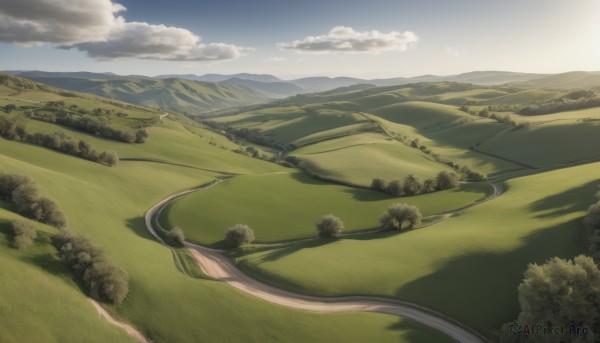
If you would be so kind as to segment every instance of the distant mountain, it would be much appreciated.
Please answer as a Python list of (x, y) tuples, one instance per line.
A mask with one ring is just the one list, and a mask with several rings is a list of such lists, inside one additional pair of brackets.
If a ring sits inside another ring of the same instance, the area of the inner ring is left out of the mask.
[(511, 83), (512, 86), (527, 88), (567, 89), (584, 88), (600, 88), (600, 71), (589, 72), (581, 71), (575, 71), (573, 72), (569, 72), (557, 74), (547, 75), (543, 77), (525, 81)]
[(341, 87), (346, 87), (354, 85), (359, 84), (369, 83), (370, 82), (362, 79), (346, 77), (337, 77), (333, 78), (327, 77), (306, 77), (308, 78), (303, 78), (287, 81), (288, 82), (305, 89), (311, 92), (319, 92), (326, 91)]
[(306, 90), (294, 84), (286, 82), (263, 82), (245, 79), (241, 79), (236, 77), (218, 83), (224, 85), (234, 85), (248, 88), (254, 91), (259, 91), (265, 94), (265, 96), (272, 98), (284, 98), (293, 95), (306, 93)]
[(180, 79), (144, 79), (121, 77), (108, 80), (90, 79), (67, 77), (38, 77), (28, 73), (29, 79), (56, 87), (80, 92), (84, 92), (146, 106), (157, 106), (177, 112), (190, 115), (198, 115), (213, 110), (268, 102), (272, 99), (261, 92), (241, 86), (209, 83)]
[(95, 80), (108, 80), (122, 77), (118, 75), (113, 73), (104, 73), (82, 72), (56, 72), (34, 71), (3, 71), (3, 73), (9, 74), (17, 76), (28, 79), (43, 78), (65, 78), (63, 77), (73, 78)]
[(179, 78), (197, 81), (205, 82), (209, 82), (216, 83), (225, 81), (231, 79), (238, 79), (254, 81), (263, 82), (281, 82), (282, 80), (272, 75), (266, 74), (259, 74), (241, 73), (229, 75), (217, 74), (206, 74), (201, 76), (190, 74), (184, 74), (160, 75), (155, 78)]
[(368, 82), (379, 86), (391, 86), (422, 82), (449, 82), (470, 83), (478, 85), (496, 85), (514, 82), (532, 80), (548, 76), (544, 74), (518, 73), (514, 72), (496, 71), (475, 71), (456, 75), (439, 76), (435, 75), (425, 75), (408, 78), (399, 78), (368, 80)]

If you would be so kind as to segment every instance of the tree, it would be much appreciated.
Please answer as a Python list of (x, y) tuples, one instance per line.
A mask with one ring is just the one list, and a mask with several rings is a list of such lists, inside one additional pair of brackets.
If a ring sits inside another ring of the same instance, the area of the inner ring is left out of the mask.
[(37, 201), (37, 195), (38, 191), (36, 185), (32, 183), (26, 183), (19, 186), (12, 192), (11, 197), (12, 202), (16, 205), (17, 211), (22, 214), (36, 220), (40, 220), (42, 216), (42, 212)]
[(600, 281), (600, 271), (591, 257), (580, 255), (571, 260), (566, 260), (556, 257), (552, 258), (542, 265), (530, 264), (524, 274), (524, 278), (518, 288), (518, 298), (521, 310), (517, 319), (517, 323), (530, 324), (536, 323), (552, 327), (557, 327), (573, 325), (589, 329), (593, 340), (593, 333), (600, 334)]
[(454, 188), (458, 186), (460, 178), (457, 174), (445, 171), (441, 171), (436, 175), (437, 190), (442, 190)]
[(423, 184), (422, 192), (424, 193), (428, 193), (433, 192), (435, 191), (437, 187), (437, 183), (435, 179), (426, 179)]
[(404, 179), (403, 186), (403, 193), (406, 195), (413, 195), (420, 194), (423, 186), (420, 181), (418, 177), (412, 174), (410, 174)]
[(598, 202), (590, 206), (583, 221), (585, 227), (587, 231), (589, 250), (590, 253), (596, 262), (600, 262), (600, 200)]
[(20, 250), (24, 249), (32, 245), (34, 241), (37, 236), (37, 231), (32, 225), (25, 221), (16, 219), (11, 221), (10, 226), (13, 236), (12, 246)]
[(42, 197), (37, 200), (37, 202), (42, 214), (41, 215), (40, 221), (48, 224), (58, 228), (64, 228), (67, 223), (65, 216), (54, 201), (46, 197)]
[(228, 229), (226, 233), (225, 240), (227, 246), (234, 248), (240, 247), (240, 246), (251, 243), (255, 238), (254, 233), (252, 229), (246, 225), (242, 224), (237, 224), (233, 227)]
[(141, 129), (136, 131), (136, 136), (135, 143), (145, 143), (149, 136), (147, 131), (143, 129)]
[(398, 203), (394, 203), (388, 207), (386, 211), (379, 217), (379, 221), (383, 229), (390, 230), (401, 230), (406, 222), (410, 230), (421, 222), (422, 215), (418, 208), (412, 205)]
[(386, 192), (394, 196), (398, 197), (403, 195), (403, 188), (401, 180), (393, 180), (391, 181), (390, 181), (386, 188)]
[(177, 226), (176, 226), (172, 228), (172, 229), (168, 231), (167, 235), (168, 237), (175, 245), (180, 246), (184, 246), (185, 242), (185, 238), (183, 230)]
[(4, 110), (6, 113), (10, 113), (15, 110), (16, 110), (16, 105), (14, 104), (8, 104), (4, 106)]
[(377, 177), (373, 179), (371, 183), (371, 189), (378, 191), (385, 191), (386, 189), (386, 184), (385, 180), (381, 177)]
[(344, 229), (344, 225), (341, 219), (331, 214), (323, 216), (319, 222), (315, 224), (319, 237), (329, 239), (338, 238)]

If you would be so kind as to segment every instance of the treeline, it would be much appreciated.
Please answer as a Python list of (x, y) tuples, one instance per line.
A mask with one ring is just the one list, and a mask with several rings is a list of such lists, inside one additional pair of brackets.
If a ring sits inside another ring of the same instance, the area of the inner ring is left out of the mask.
[(0, 196), (6, 200), (14, 204), (18, 213), (26, 217), (60, 228), (64, 228), (67, 223), (66, 219), (63, 213), (55, 202), (49, 198), (37, 196), (39, 191), (36, 183), (26, 176), (15, 174), (8, 174), (0, 172)]
[(87, 142), (82, 140), (69, 137), (62, 133), (39, 133), (29, 134), (26, 129), (25, 123), (15, 118), (9, 119), (4, 117), (0, 117), (0, 136), (8, 140), (21, 141), (44, 147), (67, 154), (83, 158), (92, 161), (112, 166), (116, 165), (119, 160), (117, 153), (110, 151), (103, 151), (99, 152), (94, 146)]
[(460, 182), (460, 176), (454, 173), (444, 171), (440, 171), (435, 178), (427, 179), (423, 182), (416, 176), (412, 174), (408, 175), (402, 180), (398, 179), (390, 181), (388, 184), (384, 178), (378, 177), (373, 179), (371, 185), (371, 189), (389, 194), (396, 197), (403, 196), (409, 196), (438, 191), (454, 188), (458, 186)]
[[(583, 222), (587, 232), (588, 249), (590, 254), (597, 264), (600, 264), (600, 200), (590, 206), (584, 218)], [(598, 195), (600, 196), (600, 192)]]
[(63, 117), (58, 117), (55, 119), (56, 123), (74, 128), (83, 131), (109, 139), (121, 141), (128, 143), (143, 143), (148, 139), (148, 135), (147, 131), (143, 129), (133, 130), (124, 130), (111, 127), (95, 119), (86, 117), (81, 117), (77, 118), (73, 116), (67, 116)]
[(252, 129), (246, 128), (235, 128), (225, 123), (220, 123), (212, 121), (202, 121), (202, 123), (217, 131), (224, 131), (228, 139), (236, 143), (241, 144), (237, 138), (239, 137), (255, 144), (275, 148), (281, 150), (293, 150), (294, 146), (290, 144), (286, 145), (284, 144), (276, 143), (273, 138), (261, 134), (259, 129), (253, 128)]
[(503, 114), (495, 113), (491, 112), (492, 106), (488, 106), (487, 108), (484, 108), (479, 111), (475, 111), (471, 109), (468, 106), (464, 105), (459, 108), (459, 109), (464, 112), (474, 116), (478, 116), (482, 118), (488, 118), (493, 119), (501, 123), (507, 124), (513, 127), (515, 130), (529, 126), (529, 122), (518, 122), (512, 118), (509, 114)]
[(81, 236), (75, 236), (68, 234), (61, 234), (55, 241), (61, 259), (72, 271), (88, 292), (90, 296), (96, 299), (111, 302), (115, 304), (121, 304), (129, 292), (128, 282), (130, 280), (126, 271), (110, 262), (101, 249), (93, 245), (89, 239)]
[(26, 248), (32, 245), (37, 237), (37, 230), (29, 223), (23, 220), (15, 219), (10, 222), (10, 229), (13, 235), (11, 245), (15, 248), (21, 250)]
[(528, 106), (525, 107), (519, 110), (519, 114), (526, 115), (538, 115), (555, 113), (559, 112), (576, 110), (588, 108), (599, 107), (600, 105), (600, 96), (597, 96), (593, 91), (585, 90), (581, 90), (572, 92), (563, 97), (558, 98)]

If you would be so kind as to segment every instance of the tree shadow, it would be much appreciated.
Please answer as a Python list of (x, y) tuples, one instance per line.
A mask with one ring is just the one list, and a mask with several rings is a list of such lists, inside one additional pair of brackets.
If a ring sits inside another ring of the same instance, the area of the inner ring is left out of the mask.
[(146, 227), (145, 220), (144, 216), (138, 216), (136, 217), (130, 218), (126, 220), (126, 226), (132, 231), (140, 237), (159, 243), (151, 234)]
[(395, 331), (399, 331), (403, 333), (401, 337), (403, 342), (411, 343), (432, 342), (448, 342), (453, 341), (450, 337), (443, 333), (407, 318), (401, 317), (403, 318), (388, 326), (387, 329)]
[(296, 244), (286, 247), (280, 249), (274, 250), (270, 253), (261, 258), (264, 262), (275, 261), (279, 259), (292, 254), (301, 250), (306, 249), (317, 248), (331, 243), (337, 240), (330, 240), (320, 239), (318, 240), (313, 240), (301, 243)]
[(583, 228), (580, 217), (567, 222), (535, 231), (522, 239), (522, 245), (513, 250), (502, 252), (473, 252), (454, 258), (439, 265), (436, 271), (413, 281), (397, 289), (395, 295), (399, 298), (408, 300), (434, 309), (454, 318), (491, 338), (504, 323), (515, 318), (518, 313), (517, 288), (529, 263), (543, 263), (551, 257), (571, 258), (583, 252)]
[(530, 207), (534, 212), (543, 212), (536, 215), (536, 218), (546, 218), (559, 216), (586, 209), (594, 202), (595, 196), (599, 189), (600, 180), (596, 180), (587, 183), (579, 187), (569, 189), (568, 191), (551, 195), (537, 201), (531, 204)]
[(380, 192), (366, 189), (354, 188), (349, 188), (343, 191), (350, 194), (351, 194), (354, 199), (361, 202), (376, 201), (388, 200), (395, 199), (396, 197)]
[(319, 180), (315, 178), (311, 177), (305, 173), (301, 171), (297, 171), (290, 174), (293, 179), (299, 182), (304, 184), (315, 185), (326, 185), (331, 184), (324, 181)]

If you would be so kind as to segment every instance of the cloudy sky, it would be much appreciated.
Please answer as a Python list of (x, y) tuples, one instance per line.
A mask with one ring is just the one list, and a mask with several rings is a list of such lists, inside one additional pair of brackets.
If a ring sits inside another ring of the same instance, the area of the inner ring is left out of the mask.
[(493, 1), (469, 0), (454, 1), (346, 0), (235, 0), (0, 0), (0, 70), (90, 71), (150, 75), (165, 74), (248, 73), (269, 73), (285, 78), (321, 75), (333, 76), (382, 77), (411, 76), (426, 74), (446, 75), (476, 70), (502, 70), (549, 73), (577, 70), (600, 70), (600, 0), (515, 0)]

